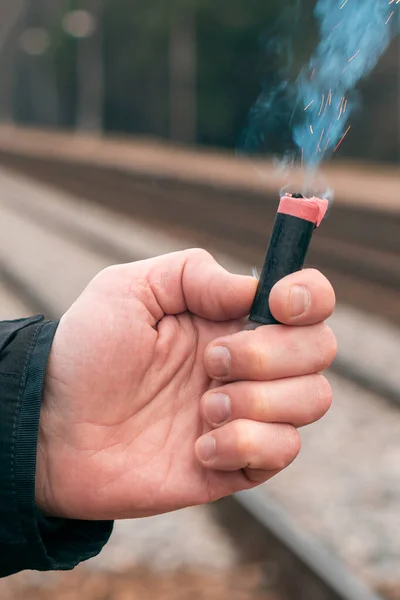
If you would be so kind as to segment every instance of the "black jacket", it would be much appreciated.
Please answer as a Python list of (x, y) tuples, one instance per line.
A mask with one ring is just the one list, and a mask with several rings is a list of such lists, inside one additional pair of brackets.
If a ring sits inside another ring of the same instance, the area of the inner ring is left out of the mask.
[(44, 320), (40, 315), (29, 319), (0, 322), (0, 576), (6, 576), (25, 569), (44, 570), (70, 570), (80, 562), (98, 554), (110, 536), (112, 529), (112, 522), (86, 522), (48, 518), (41, 514), (35, 505), (35, 473), (37, 440), (42, 392), (46, 366), (57, 323)]

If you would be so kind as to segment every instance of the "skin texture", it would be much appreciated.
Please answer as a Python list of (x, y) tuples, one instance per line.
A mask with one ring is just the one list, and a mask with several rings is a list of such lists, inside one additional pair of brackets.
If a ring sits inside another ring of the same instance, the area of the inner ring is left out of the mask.
[(60, 322), (49, 359), (40, 425), (37, 459), (36, 502), (49, 515), (79, 519), (118, 519), (153, 515), (211, 501), (264, 482), (291, 463), (301, 449), (297, 429), (322, 417), (331, 405), (330, 385), (320, 373), (333, 361), (337, 345), (332, 331), (322, 323), (334, 310), (335, 296), (330, 284), (318, 271), (306, 270), (286, 278), (273, 289), (270, 305), (276, 318), (290, 326), (262, 327), (254, 331), (242, 331), (258, 284), (254, 278), (229, 274), (204, 250), (190, 250), (127, 265), (112, 267), (98, 274)]

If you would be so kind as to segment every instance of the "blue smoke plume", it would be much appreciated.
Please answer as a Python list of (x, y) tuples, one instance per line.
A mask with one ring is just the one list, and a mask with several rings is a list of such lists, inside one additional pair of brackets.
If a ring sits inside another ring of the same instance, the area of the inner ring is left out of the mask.
[[(319, 27), (320, 41), (307, 67), (302, 70), (295, 85), (290, 80), (290, 64), (278, 72), (279, 82), (273, 79), (263, 81), (261, 93), (250, 113), (246, 132), (241, 145), (248, 151), (259, 149), (267, 150), (269, 141), (279, 150), (274, 142), (281, 125), (282, 138), (290, 157), (290, 145), (294, 142), (305, 165), (315, 170), (323, 159), (331, 155), (340, 145), (350, 128), (348, 121), (352, 111), (356, 105), (355, 87), (360, 80), (371, 72), (399, 29), (400, 19), (400, 0), (318, 0), (315, 7), (315, 14)], [(276, 31), (271, 35), (268, 49), (275, 48), (275, 53), (280, 54), (291, 49), (290, 40), (283, 46), (281, 29), (279, 35)], [(280, 45), (274, 43), (280, 38)]]
[(349, 130), (348, 119), (355, 105), (354, 89), (359, 80), (371, 72), (386, 49), (397, 30), (399, 13), (398, 0), (320, 0), (316, 3), (315, 14), (319, 22), (321, 40), (311, 60), (308, 68), (301, 73), (298, 82), (298, 110), (303, 110), (303, 115), (293, 129), (293, 138), (302, 155), (305, 164), (316, 167), (325, 156), (333, 153)]

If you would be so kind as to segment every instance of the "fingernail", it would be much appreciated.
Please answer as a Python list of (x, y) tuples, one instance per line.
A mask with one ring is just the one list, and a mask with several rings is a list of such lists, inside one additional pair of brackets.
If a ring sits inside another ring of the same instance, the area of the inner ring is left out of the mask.
[(231, 410), (231, 405), (230, 398), (226, 394), (216, 393), (212, 393), (207, 396), (205, 402), (205, 410), (207, 418), (210, 423), (217, 425), (224, 423), (228, 420)]
[(216, 442), (213, 436), (208, 435), (199, 439), (196, 445), (196, 451), (198, 456), (201, 461), (206, 462), (210, 461), (215, 455), (216, 451)]
[(211, 376), (216, 377), (224, 377), (228, 375), (230, 369), (231, 361), (231, 357), (230, 353), (227, 348), (223, 347), (215, 346), (208, 351), (207, 355), (208, 371)]
[(310, 303), (310, 296), (309, 292), (307, 288), (302, 286), (293, 286), (290, 291), (290, 312), (292, 317), (299, 317), (305, 313)]

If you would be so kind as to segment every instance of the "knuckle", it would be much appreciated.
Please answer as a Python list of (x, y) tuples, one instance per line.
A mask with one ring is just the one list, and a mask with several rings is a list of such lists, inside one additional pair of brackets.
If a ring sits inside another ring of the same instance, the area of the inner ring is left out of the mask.
[(252, 451), (252, 437), (248, 427), (245, 421), (238, 420), (231, 425), (233, 425), (235, 442), (237, 454), (241, 457), (246, 457), (250, 455)]
[(138, 298), (146, 302), (151, 303), (154, 296), (153, 292), (146, 277), (141, 276), (134, 279), (126, 278), (123, 280), (122, 287), (123, 296), (124, 295), (130, 298)]
[(202, 248), (190, 248), (192, 249), (185, 250), (183, 251), (186, 257), (186, 258), (195, 259), (200, 262), (212, 260), (214, 260), (214, 258), (211, 253), (206, 250)]
[(246, 468), (245, 471), (245, 475), (252, 485), (253, 484), (259, 485), (268, 481), (274, 474), (274, 472), (262, 469)]
[(335, 334), (329, 326), (323, 323), (320, 328), (317, 341), (319, 351), (320, 363), (320, 370), (322, 371), (329, 367), (335, 359), (337, 351), (337, 342)]
[(254, 341), (248, 344), (246, 351), (246, 360), (247, 364), (251, 365), (251, 370), (256, 374), (261, 375), (266, 375), (268, 361), (267, 360), (265, 347), (263, 348), (260, 342)]
[(267, 422), (271, 414), (270, 405), (270, 400), (268, 395), (265, 389), (265, 386), (259, 385), (253, 387), (247, 398), (245, 398), (247, 406), (252, 406), (252, 411), (254, 414), (254, 418), (263, 422)]
[(120, 265), (110, 265), (99, 272), (97, 276), (100, 279), (107, 279), (114, 276), (118, 274), (120, 270)]
[(111, 265), (101, 270), (92, 280), (92, 284), (100, 286), (109, 285), (109, 282), (114, 280), (120, 276), (122, 267), (119, 265)]
[(293, 427), (288, 425), (280, 427), (280, 447), (281, 449), (277, 467), (280, 471), (290, 465), (297, 457), (301, 449), (301, 440), (297, 430)]

